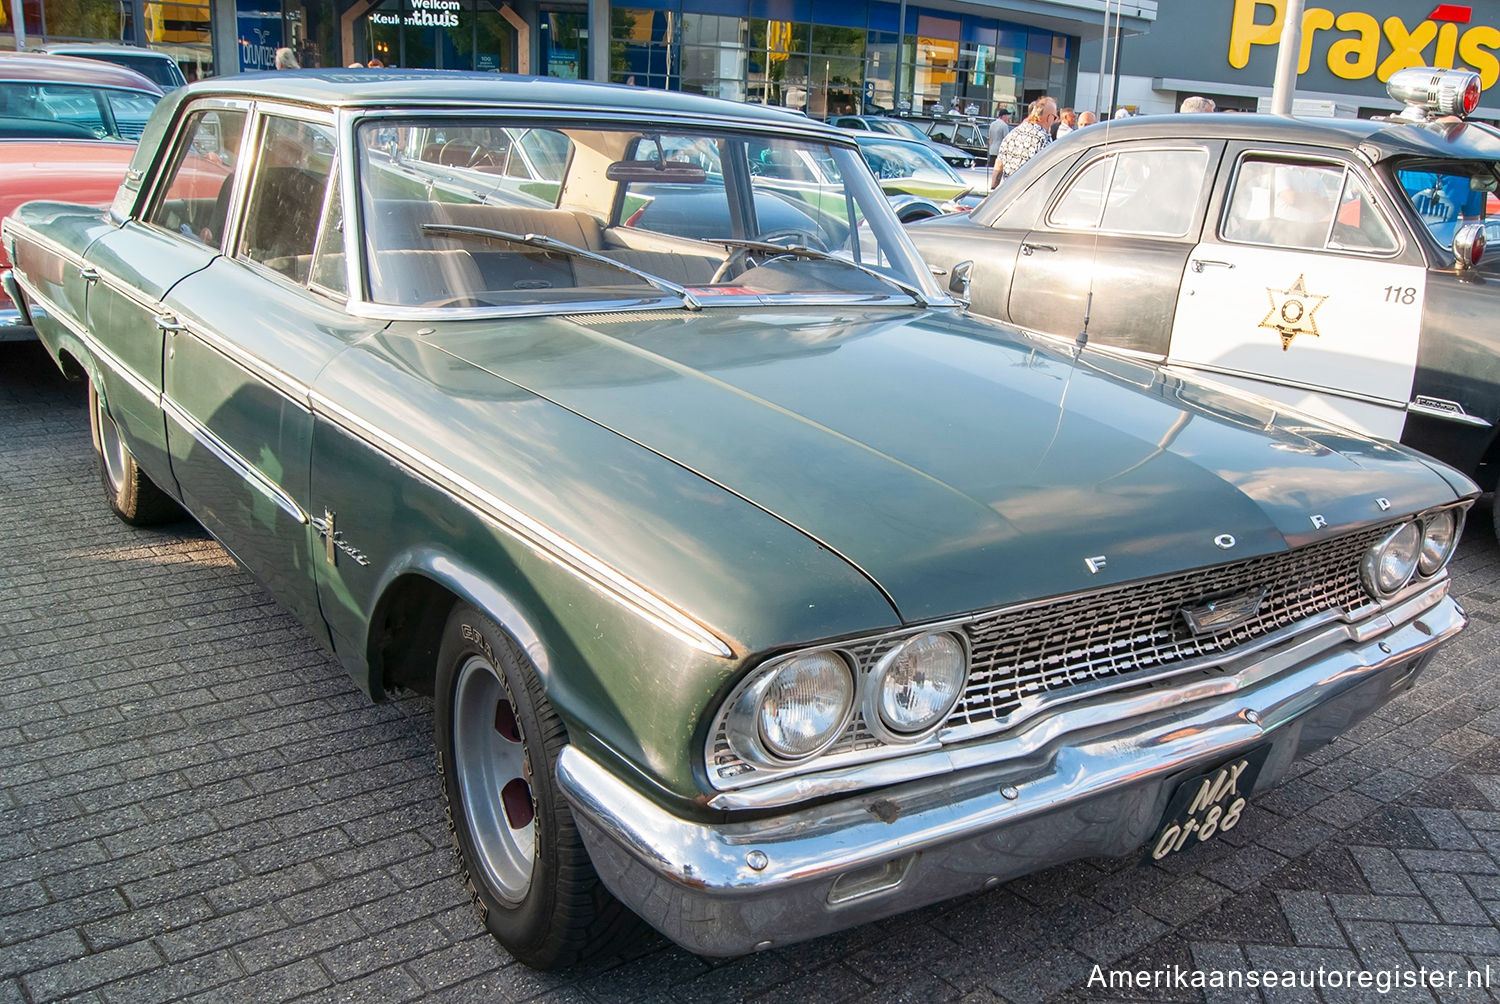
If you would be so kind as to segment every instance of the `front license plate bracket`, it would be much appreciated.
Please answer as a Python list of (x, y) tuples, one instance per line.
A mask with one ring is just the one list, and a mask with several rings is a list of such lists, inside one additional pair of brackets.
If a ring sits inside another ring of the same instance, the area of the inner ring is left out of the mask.
[(1179, 783), (1163, 815), (1161, 823), (1147, 849), (1147, 859), (1157, 861), (1207, 841), (1238, 826), (1259, 773), (1270, 751), (1270, 746), (1261, 746), (1208, 769), (1196, 771)]

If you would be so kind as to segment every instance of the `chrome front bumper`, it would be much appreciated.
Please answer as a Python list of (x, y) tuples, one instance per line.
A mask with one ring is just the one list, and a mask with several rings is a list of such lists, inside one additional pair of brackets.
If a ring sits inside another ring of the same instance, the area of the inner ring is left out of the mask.
[(0, 273), (0, 286), (11, 301), (11, 306), (0, 306), (0, 341), (29, 340), (36, 337), (31, 318), (22, 305), (26, 302), (21, 298), (19, 288), (11, 270), (7, 269)]
[(1080, 857), (1127, 854), (1152, 838), (1177, 783), (1190, 771), (1207, 768), (1251, 748), (1270, 747), (1257, 787), (1262, 789), (1282, 778), (1294, 759), (1330, 741), (1409, 686), (1433, 649), (1462, 630), (1467, 618), (1443, 583), (1396, 609), (1356, 625), (1337, 624), (1220, 668), (1212, 678), (1155, 688), (1151, 711), (1142, 714), (1139, 695), (1100, 699), (1076, 729), (1041, 720), (1029, 726), (1058, 732), (1028, 755), (871, 790), (768, 817), (714, 824), (684, 819), (665, 810), (573, 746), (563, 750), (558, 773), (597, 871), (616, 897), (687, 950), (726, 957), (811, 938), (976, 890)]

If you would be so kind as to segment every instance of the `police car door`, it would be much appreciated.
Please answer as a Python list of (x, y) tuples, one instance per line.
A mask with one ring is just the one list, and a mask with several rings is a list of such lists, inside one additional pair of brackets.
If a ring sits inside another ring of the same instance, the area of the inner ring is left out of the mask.
[(1230, 167), (1210, 207), (1210, 222), (1189, 258), (1177, 304), (1168, 360), (1175, 365), (1203, 371), (1222, 381), (1286, 403), (1337, 423), (1390, 439), (1400, 438), (1415, 371), (1426, 276), (1419, 249), (1408, 247), (1394, 221), (1395, 215), (1362, 163), (1335, 154), (1242, 145), (1230, 150)]

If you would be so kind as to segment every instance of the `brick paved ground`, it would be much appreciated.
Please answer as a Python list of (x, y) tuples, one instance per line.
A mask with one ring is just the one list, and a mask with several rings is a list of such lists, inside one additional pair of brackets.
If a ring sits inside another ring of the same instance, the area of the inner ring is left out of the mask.
[[(1224, 841), (1146, 868), (1133, 859), (1082, 861), (970, 898), (804, 945), (732, 962), (706, 962), (656, 940), (578, 972), (542, 976), (512, 962), (481, 932), (457, 881), (431, 769), (429, 704), (419, 698), (370, 706), (333, 662), (192, 523), (149, 532), (120, 525), (101, 504), (79, 387), (64, 384), (35, 345), (0, 345), (0, 880), (0, 1000), (383, 1000), (715, 1001), (763, 996), (771, 1000), (1103, 1000), (1114, 995), (1088, 983), (1093, 967), (1492, 968), (1500, 986), (1500, 701), (1495, 678), (1500, 559), (1481, 512), (1455, 566), (1459, 593), (1475, 618), (1470, 630), (1439, 657), (1419, 688), (1306, 764), (1300, 777), (1255, 799), (1253, 813)], [(1122, 996), (1196, 1001), (1197, 990), (1171, 989)], [(1422, 990), (1369, 999), (1431, 1000)], [(1443, 992), (1441, 1000), (1482, 999), (1483, 992)], [(1316, 1000), (1310, 991), (1270, 999)], [(1255, 999), (1241, 991), (1207, 999)]]

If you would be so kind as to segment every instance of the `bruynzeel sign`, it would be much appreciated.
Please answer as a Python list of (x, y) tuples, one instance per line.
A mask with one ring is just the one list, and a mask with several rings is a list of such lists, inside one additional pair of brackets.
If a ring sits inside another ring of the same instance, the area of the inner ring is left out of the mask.
[[(1464, 67), (1478, 72), (1486, 90), (1494, 86), (1500, 74), (1500, 28), (1475, 18), (1475, 5), (1436, 3), (1424, 20), (1409, 22), (1396, 14), (1383, 17), (1361, 10), (1336, 11), (1311, 5), (1303, 10), (1299, 73), (1307, 73), (1317, 58), (1333, 76), (1346, 80), (1364, 80), (1373, 76), (1382, 83), (1399, 70), (1415, 66)], [(1229, 65), (1240, 70), (1249, 64), (1253, 46), (1278, 46), (1285, 16), (1286, 0), (1235, 0), (1228, 50)]]

